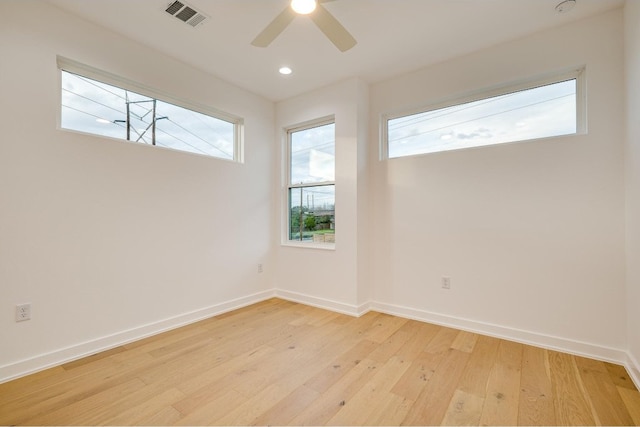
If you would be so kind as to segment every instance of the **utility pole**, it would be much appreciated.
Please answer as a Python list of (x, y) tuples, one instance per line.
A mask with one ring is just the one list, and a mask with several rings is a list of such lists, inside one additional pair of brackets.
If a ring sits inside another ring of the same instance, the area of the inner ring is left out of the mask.
[[(156, 121), (169, 118), (167, 116), (157, 117), (156, 107), (157, 101), (156, 99), (148, 99), (150, 100), (132, 101), (126, 101), (126, 108), (127, 118), (126, 122), (127, 134), (127, 140), (131, 141), (131, 128), (138, 136), (136, 142), (144, 141), (143, 137), (151, 128), (151, 144), (156, 146)], [(141, 116), (134, 115), (141, 121), (151, 111), (151, 121), (145, 129), (140, 133), (131, 125), (131, 104), (141, 104), (148, 103), (151, 102), (152, 104), (151, 110)]]

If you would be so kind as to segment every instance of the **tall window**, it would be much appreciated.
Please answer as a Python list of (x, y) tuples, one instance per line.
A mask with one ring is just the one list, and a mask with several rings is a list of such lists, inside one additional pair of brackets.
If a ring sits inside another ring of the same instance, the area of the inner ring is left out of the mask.
[(565, 135), (576, 134), (582, 124), (583, 99), (581, 92), (582, 70), (527, 84), (502, 88), (462, 100), (445, 104), (439, 107), (411, 113), (388, 117), (386, 121), (387, 158), (392, 158), (489, 145)]
[(320, 122), (305, 127), (289, 130), (288, 135), (288, 182), (288, 240), (293, 241), (305, 241), (319, 243), (335, 243), (335, 124), (331, 122)]
[[(239, 160), (239, 119), (217, 117), (208, 112), (197, 111), (160, 99), (142, 88), (132, 90), (132, 84), (112, 84), (102, 81), (99, 70), (91, 70), (85, 75), (82, 68), (78, 73), (73, 65), (69, 66), (73, 71), (66, 71), (67, 62), (63, 61), (61, 73), (61, 117), (60, 124), (62, 128), (110, 137), (230, 160)], [(114, 77), (104, 72), (106, 79), (113, 83)]]

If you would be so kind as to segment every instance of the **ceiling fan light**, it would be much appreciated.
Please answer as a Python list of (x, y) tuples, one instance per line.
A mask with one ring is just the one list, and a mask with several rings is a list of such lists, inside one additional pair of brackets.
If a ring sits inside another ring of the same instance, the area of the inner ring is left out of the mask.
[(317, 4), (316, 0), (291, 0), (291, 7), (295, 12), (299, 14), (306, 15), (312, 13), (316, 8)]

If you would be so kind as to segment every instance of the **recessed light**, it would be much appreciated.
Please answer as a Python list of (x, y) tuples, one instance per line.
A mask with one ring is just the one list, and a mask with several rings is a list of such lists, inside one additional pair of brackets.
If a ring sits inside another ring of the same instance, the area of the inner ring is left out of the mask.
[(284, 66), (279, 69), (279, 73), (283, 75), (289, 75), (292, 73), (292, 69), (290, 67)]
[(556, 12), (559, 13), (566, 13), (573, 9), (576, 4), (576, 0), (565, 0), (558, 4), (555, 8)]

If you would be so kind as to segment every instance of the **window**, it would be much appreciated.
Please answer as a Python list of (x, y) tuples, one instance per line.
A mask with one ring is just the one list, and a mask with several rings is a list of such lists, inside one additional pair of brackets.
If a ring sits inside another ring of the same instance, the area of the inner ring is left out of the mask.
[(60, 124), (61, 128), (110, 137), (230, 160), (239, 160), (239, 119), (229, 117), (221, 118), (215, 116), (211, 113), (183, 107), (159, 98), (143, 88), (138, 88), (122, 79), (122, 84), (118, 83), (118, 78), (84, 66), (78, 66), (71, 61), (58, 59), (61, 70), (61, 113)]
[(550, 79), (541, 80), (525, 85), (505, 88), (468, 99), (406, 115), (400, 115), (386, 118), (386, 145), (388, 158), (392, 158), (527, 140), (573, 134), (578, 132), (582, 123), (581, 89), (582, 73), (577, 71)]
[(293, 241), (323, 243), (335, 243), (335, 126), (334, 122), (323, 121), (288, 131), (288, 240)]

